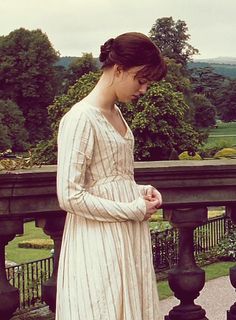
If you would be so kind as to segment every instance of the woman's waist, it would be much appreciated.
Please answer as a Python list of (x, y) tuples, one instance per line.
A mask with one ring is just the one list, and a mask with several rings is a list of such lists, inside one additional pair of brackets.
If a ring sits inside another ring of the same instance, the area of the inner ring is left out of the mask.
[(125, 174), (126, 173), (122, 174), (111, 175), (97, 179), (98, 180), (93, 180), (89, 181), (86, 185), (86, 189), (88, 189), (103, 185), (108, 184), (115, 182), (128, 182), (135, 183), (133, 175)]

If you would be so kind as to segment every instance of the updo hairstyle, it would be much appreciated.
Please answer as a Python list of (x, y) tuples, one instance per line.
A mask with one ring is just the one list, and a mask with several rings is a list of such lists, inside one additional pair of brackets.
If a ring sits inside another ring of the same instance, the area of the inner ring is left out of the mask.
[(101, 47), (99, 59), (102, 64), (102, 70), (111, 67), (116, 64), (122, 66), (123, 70), (128, 70), (130, 68), (143, 65), (144, 67), (138, 72), (136, 76), (143, 77), (149, 80), (154, 81), (158, 81), (162, 79), (166, 74), (167, 70), (166, 64), (164, 60), (158, 47), (145, 35), (141, 33), (133, 32), (125, 33), (120, 35), (114, 39), (112, 38), (105, 42)]

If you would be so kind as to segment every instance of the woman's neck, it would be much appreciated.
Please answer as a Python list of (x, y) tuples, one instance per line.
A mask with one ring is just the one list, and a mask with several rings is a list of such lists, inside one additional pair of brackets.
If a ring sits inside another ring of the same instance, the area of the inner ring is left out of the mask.
[(116, 97), (113, 86), (113, 78), (111, 73), (107, 72), (108, 73), (103, 73), (95, 87), (88, 95), (85, 99), (86, 100), (91, 104), (97, 107), (106, 113), (111, 113), (115, 111), (115, 107)]

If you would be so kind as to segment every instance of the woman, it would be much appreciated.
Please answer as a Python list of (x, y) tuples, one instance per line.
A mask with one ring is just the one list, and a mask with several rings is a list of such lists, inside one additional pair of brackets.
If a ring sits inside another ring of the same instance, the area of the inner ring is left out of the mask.
[(107, 41), (101, 48), (100, 58), (103, 72), (96, 86), (87, 97), (73, 106), (60, 122), (58, 138), (58, 174), (57, 179), (58, 197), (61, 208), (68, 212), (66, 220), (61, 250), (58, 275), (56, 320), (161, 320), (152, 261), (152, 254), (149, 229), (147, 221), (161, 204), (161, 194), (151, 186), (140, 186), (135, 183), (133, 175), (133, 136), (119, 109), (116, 105), (116, 101), (127, 102), (137, 99), (145, 93), (150, 83), (162, 79), (166, 72), (166, 67), (159, 50), (145, 35), (138, 33), (127, 33)]

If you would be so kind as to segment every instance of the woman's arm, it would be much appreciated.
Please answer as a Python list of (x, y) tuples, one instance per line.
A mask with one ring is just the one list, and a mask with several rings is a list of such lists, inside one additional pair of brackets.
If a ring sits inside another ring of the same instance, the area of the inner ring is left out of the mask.
[(61, 208), (66, 211), (75, 214), (80, 215), (86, 218), (98, 221), (111, 222), (125, 221), (130, 220), (139, 221), (143, 221), (146, 211), (146, 205), (145, 200), (141, 197), (129, 203), (113, 201), (95, 196), (86, 191), (84, 186), (86, 170), (91, 161), (93, 155), (94, 139), (94, 133), (93, 128), (85, 112), (81, 112), (77, 110), (76, 113), (72, 111), (63, 118), (60, 124), (58, 136), (58, 158), (57, 181), (57, 191), (59, 203)]

